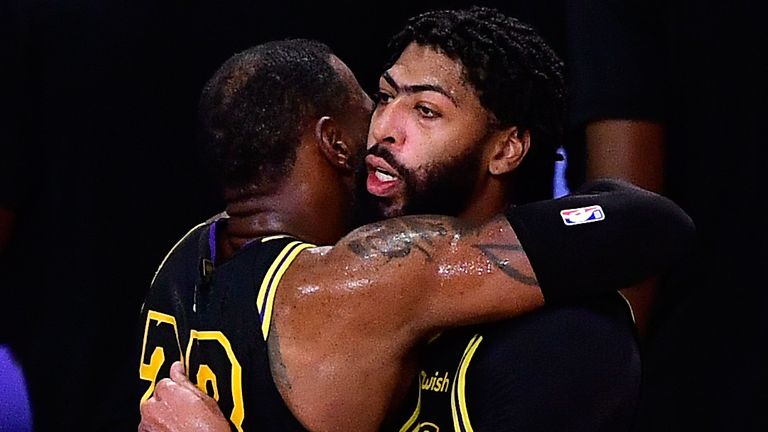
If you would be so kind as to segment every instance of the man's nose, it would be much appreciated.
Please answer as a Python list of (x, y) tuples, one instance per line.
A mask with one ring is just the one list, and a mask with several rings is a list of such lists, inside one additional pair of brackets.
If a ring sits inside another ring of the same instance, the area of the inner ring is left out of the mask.
[(404, 120), (401, 103), (393, 99), (388, 105), (379, 106), (374, 112), (371, 120), (368, 147), (378, 143), (382, 144), (384, 143), (392, 145), (401, 145), (404, 141)]

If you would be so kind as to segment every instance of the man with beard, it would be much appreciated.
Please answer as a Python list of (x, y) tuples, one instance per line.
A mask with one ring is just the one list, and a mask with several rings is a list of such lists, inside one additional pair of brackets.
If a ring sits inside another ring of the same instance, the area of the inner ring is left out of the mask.
[[(392, 219), (356, 229), (331, 247), (316, 247), (312, 243), (331, 243), (340, 237), (350, 213), (353, 166), (365, 134), (367, 98), (341, 61), (313, 45), (283, 42), (263, 45), (229, 59), (206, 86), (201, 103), (203, 125), (228, 201), (227, 216), (196, 228), (175, 247), (158, 272), (143, 311), (145, 329), (140, 372), (147, 383), (140, 430), (229, 430), (229, 423), (237, 430), (378, 430), (416, 376), (416, 349), (442, 329), (518, 316), (550, 302), (614, 290), (662, 270), (686, 250), (692, 231), (689, 219), (669, 200), (622, 183), (598, 182), (590, 193), (497, 211), (497, 215), (481, 222), (438, 216), (413, 216)], [(539, 251), (580, 243), (591, 250), (572, 267), (549, 261), (549, 252), (535, 257), (525, 253), (529, 242), (540, 242)], [(574, 230), (563, 224), (562, 215), (597, 206), (605, 216), (588, 223), (572, 215), (566, 220), (578, 221)], [(170, 365), (175, 358), (184, 362), (187, 374), (218, 401), (218, 405), (187, 379), (180, 364)], [(559, 266), (545, 287), (538, 284), (539, 268), (548, 272)], [(638, 246), (637, 238), (657, 238), (657, 250)], [(662, 218), (667, 224), (649, 225), (648, 218)], [(373, 156), (367, 157), (368, 166), (382, 163)], [(518, 243), (516, 227), (528, 240)]]
[[(485, 221), (509, 205), (518, 205), (552, 196), (554, 163), (563, 127), (565, 89), (561, 62), (532, 27), (492, 9), (474, 8), (468, 10), (434, 11), (412, 18), (390, 42), (392, 59), (381, 77), (369, 134), (367, 190), (373, 195), (372, 209), (384, 218), (435, 211), (473, 222)], [(623, 431), (631, 430), (640, 388), (640, 356), (631, 309), (619, 293), (609, 293), (585, 299), (554, 304), (515, 320), (447, 331), (430, 342), (421, 362), (418, 403), (403, 430), (434, 431), (440, 430)], [(560, 278), (559, 271), (572, 267), (574, 257), (585, 253), (577, 243), (560, 248), (538, 241), (535, 247), (555, 258), (552, 267), (538, 279)], [(588, 223), (594, 213), (580, 220)]]

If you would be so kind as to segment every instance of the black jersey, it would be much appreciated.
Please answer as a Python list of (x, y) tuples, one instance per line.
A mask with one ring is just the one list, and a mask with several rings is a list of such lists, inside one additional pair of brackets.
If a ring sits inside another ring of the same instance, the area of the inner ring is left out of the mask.
[(196, 226), (173, 248), (157, 272), (142, 310), (143, 336), (140, 365), (140, 376), (146, 388), (142, 401), (150, 397), (158, 380), (169, 375), (170, 365), (174, 360), (183, 360), (189, 378), (216, 400), (235, 431), (285, 431), (304, 430), (288, 409), (274, 384), (270, 369), (266, 343), (277, 286), (283, 274), (301, 250), (314, 246), (283, 235), (260, 238), (246, 245), (226, 262), (215, 265), (216, 226), (226, 221), (220, 218)]
[(419, 395), (416, 409), (411, 405), (412, 417), (398, 430), (411, 432), (466, 431), (490, 432), (503, 431), (627, 431), (631, 429), (639, 394), (640, 374), (639, 350), (631, 313), (626, 302), (616, 293), (584, 301), (548, 306), (518, 319), (446, 331), (430, 342), (422, 359), (420, 375), (418, 379)]

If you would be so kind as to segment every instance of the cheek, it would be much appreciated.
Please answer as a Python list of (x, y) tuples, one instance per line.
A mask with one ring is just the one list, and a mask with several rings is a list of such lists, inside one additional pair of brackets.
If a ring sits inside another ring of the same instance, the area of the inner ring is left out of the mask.
[(430, 163), (434, 163), (447, 160), (458, 154), (461, 154), (468, 145), (467, 141), (463, 135), (465, 131), (446, 125), (441, 125), (441, 127), (425, 128), (414, 127), (409, 134), (409, 145), (406, 145), (411, 158), (415, 161), (420, 161), (419, 165)]
[(366, 149), (370, 149), (372, 146), (376, 144), (376, 142), (375, 138), (374, 138), (371, 130), (369, 129), (367, 136), (367, 140)]
[(404, 141), (398, 152), (401, 161), (411, 168), (415, 168), (431, 162), (440, 157), (441, 146), (434, 132), (428, 131), (413, 125), (410, 125), (404, 128)]

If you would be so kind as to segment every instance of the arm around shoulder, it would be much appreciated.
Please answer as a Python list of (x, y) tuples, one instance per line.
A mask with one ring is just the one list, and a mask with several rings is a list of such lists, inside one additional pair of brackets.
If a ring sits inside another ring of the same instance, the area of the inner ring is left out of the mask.
[(666, 272), (691, 252), (695, 237), (695, 227), (690, 217), (677, 204), (665, 197), (617, 179), (601, 179), (586, 183), (577, 193), (559, 199), (542, 201), (510, 208), (507, 215), (526, 252), (548, 301), (581, 296), (620, 289)]

